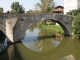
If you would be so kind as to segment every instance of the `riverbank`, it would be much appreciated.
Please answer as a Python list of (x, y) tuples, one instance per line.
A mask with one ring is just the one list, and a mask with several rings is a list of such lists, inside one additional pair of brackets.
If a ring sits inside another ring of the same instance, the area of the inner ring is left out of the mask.
[(43, 25), (43, 24), (40, 26), (46, 29), (48, 29), (52, 31), (60, 33), (64, 33), (64, 32), (61, 26), (53, 25)]
[(49, 31), (54, 31), (55, 32), (64, 34), (64, 32), (61, 26), (53, 24), (51, 21), (46, 21), (46, 23), (43, 22), (45, 21), (41, 21), (37, 23), (36, 22), (36, 26), (40, 26), (40, 27), (44, 28)]

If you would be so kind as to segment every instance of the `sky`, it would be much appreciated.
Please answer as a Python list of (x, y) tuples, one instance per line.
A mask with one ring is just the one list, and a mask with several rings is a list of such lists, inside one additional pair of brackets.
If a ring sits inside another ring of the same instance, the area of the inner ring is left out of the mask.
[[(25, 0), (27, 1), (23, 0), (7, 0), (3, 1), (5, 0), (0, 0), (0, 7), (3, 7), (4, 11), (4, 12), (9, 11), (11, 10), (11, 6), (12, 2), (19, 2), (21, 6), (22, 4), (25, 9), (25, 11), (27, 11), (31, 9), (34, 9), (35, 4), (38, 2), (40, 2), (40, 0)], [(63, 0), (54, 0), (54, 1), (57, 7), (59, 5), (63, 6)]]

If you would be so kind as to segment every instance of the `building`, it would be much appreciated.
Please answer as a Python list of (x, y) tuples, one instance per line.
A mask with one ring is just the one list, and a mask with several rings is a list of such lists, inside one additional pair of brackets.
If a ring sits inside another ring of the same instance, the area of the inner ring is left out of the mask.
[[(60, 6), (56, 6), (53, 12), (54, 13), (63, 14), (64, 12), (64, 7), (59, 5)], [(54, 24), (59, 26), (59, 24), (55, 22), (54, 23)]]
[(80, 8), (80, 0), (64, 0), (64, 14), (65, 14), (70, 11), (73, 10)]
[(62, 6), (56, 6), (53, 12), (54, 13), (62, 13), (63, 15), (64, 11), (64, 7)]

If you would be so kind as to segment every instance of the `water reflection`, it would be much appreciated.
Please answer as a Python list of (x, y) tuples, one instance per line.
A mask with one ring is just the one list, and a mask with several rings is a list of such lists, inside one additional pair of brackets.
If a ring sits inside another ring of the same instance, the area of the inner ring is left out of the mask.
[(5, 35), (1, 30), (0, 32), (0, 60), (5, 60), (3, 53), (7, 46), (7, 39)]
[[(76, 60), (75, 56), (72, 51), (73, 51), (72, 46), (74, 45), (72, 44), (74, 40), (73, 40), (69, 37), (65, 37), (63, 36), (59, 33), (54, 34), (54, 32), (51, 32), (50, 30), (50, 32), (47, 30), (35, 27), (36, 28), (30, 28), (33, 30), (28, 29), (26, 32), (25, 37), (22, 41), (23, 44), (19, 43), (14, 45), (16, 46), (14, 47), (18, 50), (15, 50), (18, 55), (18, 53), (22, 55), (18, 56), (19, 59), (26, 60), (26, 59), (31, 60), (45, 60), (43, 59), (50, 60)], [(25, 52), (20, 52), (23, 50), (25, 50)], [(21, 48), (19, 48), (20, 45)]]
[[(31, 29), (29, 29), (26, 31), (25, 38), (22, 40), (22, 42), (25, 46), (34, 51), (37, 51), (37, 52), (46, 52), (53, 49), (60, 44), (61, 41), (57, 40), (54, 39), (54, 37), (57, 37), (54, 35), (54, 33), (51, 32), (47, 32), (46, 30), (43, 29), (35, 28), (33, 29), (31, 28)], [(32, 29), (32, 30), (31, 29)], [(58, 38), (58, 37), (57, 38)]]
[(0, 52), (2, 52), (7, 46), (7, 38), (5, 38), (5, 40), (1, 43), (0, 44)]
[(63, 41), (62, 39), (62, 42), (55, 48), (49, 51), (45, 52), (40, 52), (34, 51), (26, 47), (24, 44), (20, 43), (15, 44), (14, 49), (15, 47), (14, 51), (15, 49), (15, 54), (18, 59), (21, 60), (27, 60), (25, 59), (30, 60), (79, 60), (80, 58), (80, 53), (79, 55), (80, 51), (80, 41), (75, 40), (71, 40), (71, 38), (69, 37), (65, 37)]
[(14, 48), (14, 44), (9, 44), (8, 42), (7, 48), (8, 49), (6, 49), (0, 53), (0, 60), (19, 60), (15, 57)]
[(5, 35), (1, 30), (0, 33), (0, 52), (2, 52), (7, 46), (7, 39)]
[(9, 45), (9, 46), (6, 51), (4, 55), (3, 53), (3, 58), (0, 58), (0, 60), (6, 60), (4, 59), (9, 60), (79, 60), (80, 58), (80, 41), (76, 40), (71, 40), (71, 38), (69, 37), (65, 37), (63, 41), (62, 39), (62, 42), (55, 48), (47, 52), (38, 52), (31, 50), (24, 45), (24, 44), (20, 42), (15, 44)]
[(53, 34), (42, 29), (41, 29), (38, 35), (39, 35), (36, 42), (34, 44), (38, 50), (40, 50), (42, 52), (46, 52), (53, 49), (55, 46), (57, 42), (58, 44), (57, 40), (55, 43), (53, 37), (54, 37)]
[(4, 50), (4, 53), (0, 55), (0, 60), (80, 60), (80, 40), (76, 40), (71, 38), (72, 37), (65, 37), (59, 33), (56, 33), (55, 35), (55, 33), (45, 29), (43, 29), (36, 27), (35, 28), (31, 27), (31, 28), (27, 30), (24, 36), (23, 40), (20, 40), (23, 42), (19, 42), (14, 44), (8, 44), (8, 46), (6, 50), (5, 52)]

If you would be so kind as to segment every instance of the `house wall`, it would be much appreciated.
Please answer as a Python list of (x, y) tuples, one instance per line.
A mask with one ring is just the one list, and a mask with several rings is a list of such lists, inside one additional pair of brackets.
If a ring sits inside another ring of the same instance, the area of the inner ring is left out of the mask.
[(79, 5), (80, 1), (78, 0), (64, 0), (64, 14), (65, 14), (70, 11), (73, 10), (78, 9), (80, 7), (80, 3)]

